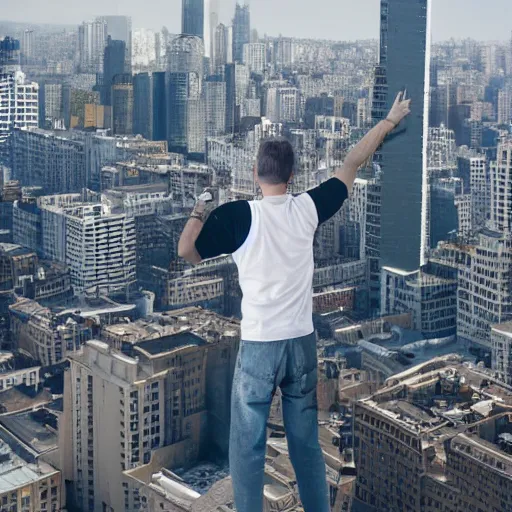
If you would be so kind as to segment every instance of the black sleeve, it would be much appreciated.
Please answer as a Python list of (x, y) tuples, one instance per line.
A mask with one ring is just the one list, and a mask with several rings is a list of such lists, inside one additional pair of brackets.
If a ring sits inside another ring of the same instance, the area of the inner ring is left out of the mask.
[(246, 239), (250, 230), (252, 217), (250, 207), (248, 201), (234, 201), (236, 202), (227, 203), (214, 210), (210, 215), (195, 243), (196, 249), (203, 260), (213, 258), (225, 254), (232, 254), (242, 246)]
[(307, 192), (310, 195), (314, 202), (317, 210), (319, 221), (319, 225), (331, 219), (341, 208), (343, 204), (348, 197), (348, 190), (346, 184), (338, 178), (334, 177), (326, 181), (319, 186)]

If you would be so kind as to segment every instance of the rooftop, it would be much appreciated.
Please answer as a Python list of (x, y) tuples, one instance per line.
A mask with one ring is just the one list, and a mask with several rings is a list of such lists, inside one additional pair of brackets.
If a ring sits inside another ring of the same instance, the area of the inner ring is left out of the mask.
[(136, 350), (138, 350), (151, 356), (159, 356), (187, 346), (201, 346), (206, 345), (205, 341), (196, 335), (190, 332), (181, 332), (173, 335), (155, 339), (143, 341), (137, 344)]
[(8, 416), (4, 416), (0, 418), (0, 424), (8, 430), (13, 436), (21, 441), (25, 446), (30, 448), (39, 455), (58, 448), (57, 421), (56, 415), (46, 409), (39, 409), (35, 411), (25, 412)]

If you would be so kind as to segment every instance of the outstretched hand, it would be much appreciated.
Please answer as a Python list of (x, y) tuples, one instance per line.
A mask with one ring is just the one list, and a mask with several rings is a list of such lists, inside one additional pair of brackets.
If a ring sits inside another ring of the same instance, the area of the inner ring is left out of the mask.
[(386, 119), (396, 126), (398, 126), (403, 119), (411, 112), (410, 108), (411, 104), (411, 99), (404, 100), (405, 93), (403, 91), (399, 92), (391, 109)]

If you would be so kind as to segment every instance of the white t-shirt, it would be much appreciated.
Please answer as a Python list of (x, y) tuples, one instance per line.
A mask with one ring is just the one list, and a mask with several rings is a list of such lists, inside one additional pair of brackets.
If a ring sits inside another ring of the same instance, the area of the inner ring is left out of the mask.
[(312, 315), (312, 289), (314, 269), (313, 242), (317, 226), (330, 218), (340, 209), (348, 194), (345, 184), (335, 177), (315, 189), (295, 197), (290, 195), (265, 197), (262, 201), (239, 201), (221, 206), (211, 214), (196, 243), (196, 248), (203, 259), (231, 253), (238, 268), (240, 285), (243, 294), (241, 331), (243, 340), (265, 342), (296, 338), (308, 335), (314, 331)]

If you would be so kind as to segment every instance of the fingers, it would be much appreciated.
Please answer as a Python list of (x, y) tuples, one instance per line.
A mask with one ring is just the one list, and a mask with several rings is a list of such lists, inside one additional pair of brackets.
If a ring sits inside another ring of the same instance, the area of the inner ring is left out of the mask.
[(400, 91), (397, 96), (395, 100), (394, 105), (397, 105), (401, 103), (403, 95), (403, 93), (404, 92)]

